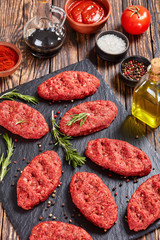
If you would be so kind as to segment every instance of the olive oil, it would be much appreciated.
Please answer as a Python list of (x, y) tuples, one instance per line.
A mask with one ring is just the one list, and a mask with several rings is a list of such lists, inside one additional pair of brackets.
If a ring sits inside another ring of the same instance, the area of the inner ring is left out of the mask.
[[(157, 128), (160, 124), (160, 58), (156, 58), (152, 60), (151, 65), (151, 69), (145, 77), (144, 81), (134, 89), (133, 97), (132, 114), (137, 118), (139, 119), (148, 125), (153, 128)], [(155, 66), (155, 62), (156, 64), (156, 69)], [(155, 72), (153, 71), (156, 70)]]

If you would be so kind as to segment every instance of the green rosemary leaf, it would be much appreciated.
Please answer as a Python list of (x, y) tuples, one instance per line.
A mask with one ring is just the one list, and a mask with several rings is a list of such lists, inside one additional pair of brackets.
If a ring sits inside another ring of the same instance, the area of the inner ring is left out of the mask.
[(24, 95), (17, 92), (19, 91), (16, 89), (15, 89), (11, 91), (3, 94), (3, 95), (0, 96), (0, 99), (5, 99), (14, 100), (15, 97), (17, 99), (18, 98), (27, 102), (32, 102), (30, 103), (37, 104), (39, 102), (38, 99), (38, 98), (28, 95)]
[(80, 121), (80, 126), (82, 126), (86, 120), (89, 115), (89, 113), (81, 113), (77, 114), (70, 115), (72, 118), (65, 124), (69, 126), (70, 126), (75, 123), (75, 122)]
[(25, 119), (23, 119), (17, 122), (16, 122), (15, 126), (16, 125), (27, 122)]
[(9, 170), (8, 167), (11, 162), (10, 159), (13, 153), (13, 146), (14, 144), (11, 137), (10, 139), (7, 133), (3, 135), (3, 140), (4, 138), (7, 148), (7, 154), (6, 158), (4, 158), (4, 154), (1, 155), (0, 160), (0, 182), (1, 182)]
[(66, 154), (66, 161), (68, 161), (69, 165), (72, 165), (75, 169), (78, 166), (82, 166), (84, 163), (85, 165), (86, 157), (82, 157), (77, 151), (78, 150), (73, 148), (71, 143), (68, 141), (72, 139), (72, 137), (70, 136), (68, 136), (64, 134), (59, 131), (59, 127), (56, 123), (54, 117), (54, 111), (52, 111), (52, 121), (51, 132), (56, 141), (55, 145), (59, 144), (64, 150)]

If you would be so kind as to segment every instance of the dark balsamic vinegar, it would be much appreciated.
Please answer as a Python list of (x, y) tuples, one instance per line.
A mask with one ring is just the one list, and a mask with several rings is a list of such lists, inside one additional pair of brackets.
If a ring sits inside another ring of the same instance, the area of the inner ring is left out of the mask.
[(60, 33), (59, 34), (55, 28), (48, 28), (46, 29), (37, 29), (28, 36), (26, 40), (29, 47), (30, 48), (33, 55), (39, 57), (50, 57), (56, 55), (61, 48), (64, 42), (65, 38), (65, 34)]

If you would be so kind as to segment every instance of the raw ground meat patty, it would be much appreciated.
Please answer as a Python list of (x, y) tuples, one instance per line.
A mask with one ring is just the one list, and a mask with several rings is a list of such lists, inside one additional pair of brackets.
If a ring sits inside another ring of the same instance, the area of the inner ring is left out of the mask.
[(149, 225), (153, 223), (159, 218), (160, 218), (160, 174), (156, 175), (155, 175), (148, 179), (138, 187), (136, 191), (132, 196), (130, 200), (127, 208), (128, 222), (130, 230), (138, 231), (146, 229)]
[(92, 95), (96, 92), (100, 84), (100, 80), (96, 77), (93, 75), (86, 72), (74, 71), (67, 71), (60, 73), (55, 76), (51, 78), (50, 78), (38, 86), (37, 93), (38, 91), (39, 96), (47, 100), (51, 100), (55, 101), (62, 100), (66, 100), (81, 99), (87, 96)]
[(57, 153), (53, 151), (47, 151), (38, 155), (31, 161), (29, 165), (25, 167), (17, 183), (17, 202), (18, 206), (24, 208), (22, 209), (28, 210), (32, 208), (41, 202), (45, 201), (58, 185), (61, 175), (61, 165), (62, 165), (59, 157)]
[(74, 225), (61, 222), (57, 221), (51, 222), (52, 221), (48, 221), (40, 223), (39, 224), (35, 226), (32, 230), (31, 236), (30, 236), (29, 240), (92, 240), (92, 237), (83, 229)]
[(110, 191), (106, 185), (103, 182), (96, 174), (85, 172), (76, 172), (72, 178), (70, 185), (70, 191), (72, 199), (73, 202), (76, 206), (87, 219), (95, 225), (99, 227), (104, 229), (108, 229), (112, 227), (116, 221), (118, 217), (118, 208), (112, 196)]
[(26, 139), (39, 139), (43, 136), (48, 133), (49, 129), (49, 128), (44, 118), (41, 113), (25, 104), (19, 102), (13, 101), (4, 101), (0, 103), (0, 125), (2, 126), (11, 132), (20, 136)]
[(124, 141), (105, 138), (101, 138), (101, 139), (92, 140), (88, 142), (87, 147), (85, 152), (86, 156), (90, 158), (92, 161), (106, 169), (109, 169), (118, 174), (126, 176), (143, 176), (148, 174), (151, 170), (152, 165), (150, 160), (146, 153), (134, 146)]
[[(77, 137), (75, 136), (87, 135), (101, 130), (108, 127), (117, 115), (118, 111), (117, 107), (114, 103), (110, 101), (100, 100), (95, 100), (97, 101), (92, 101), (83, 103), (76, 106), (72, 108), (67, 112), (65, 114), (62, 118), (59, 124), (60, 128), (60, 131), (67, 135)], [(86, 120), (82, 126), (80, 126), (80, 121), (75, 122), (75, 123), (70, 126), (66, 125), (67, 121), (68, 123), (72, 117), (71, 115), (75, 114), (79, 114), (80, 113), (87, 113), (89, 114)]]

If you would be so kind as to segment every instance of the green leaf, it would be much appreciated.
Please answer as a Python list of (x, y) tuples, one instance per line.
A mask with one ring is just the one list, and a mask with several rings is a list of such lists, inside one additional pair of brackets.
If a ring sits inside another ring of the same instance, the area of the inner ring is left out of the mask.
[(66, 154), (66, 161), (68, 161), (69, 165), (72, 165), (75, 169), (78, 166), (82, 166), (86, 161), (86, 157), (82, 157), (77, 151), (77, 149), (73, 148), (71, 143), (68, 141), (72, 139), (72, 137), (70, 136), (68, 136), (64, 134), (59, 131), (59, 127), (56, 123), (54, 117), (54, 111), (52, 111), (52, 119), (51, 132), (56, 141), (55, 145), (59, 144), (64, 150)]
[(0, 99), (5, 99), (14, 100), (15, 97), (17, 99), (18, 98), (27, 102), (32, 102), (30, 103), (37, 104), (39, 102), (38, 99), (38, 98), (28, 95), (24, 95), (17, 92), (19, 91), (16, 89), (13, 90), (4, 94), (0, 96)]
[(9, 170), (8, 167), (11, 162), (10, 159), (13, 153), (13, 146), (14, 144), (11, 137), (10, 139), (7, 133), (2, 136), (5, 141), (7, 148), (7, 155), (5, 159), (4, 157), (4, 153), (1, 155), (0, 160), (0, 182), (2, 181)]
[(89, 113), (81, 113), (77, 114), (70, 115), (72, 118), (65, 124), (69, 126), (70, 126), (78, 121), (80, 121), (80, 126), (82, 126), (86, 120), (89, 115)]

